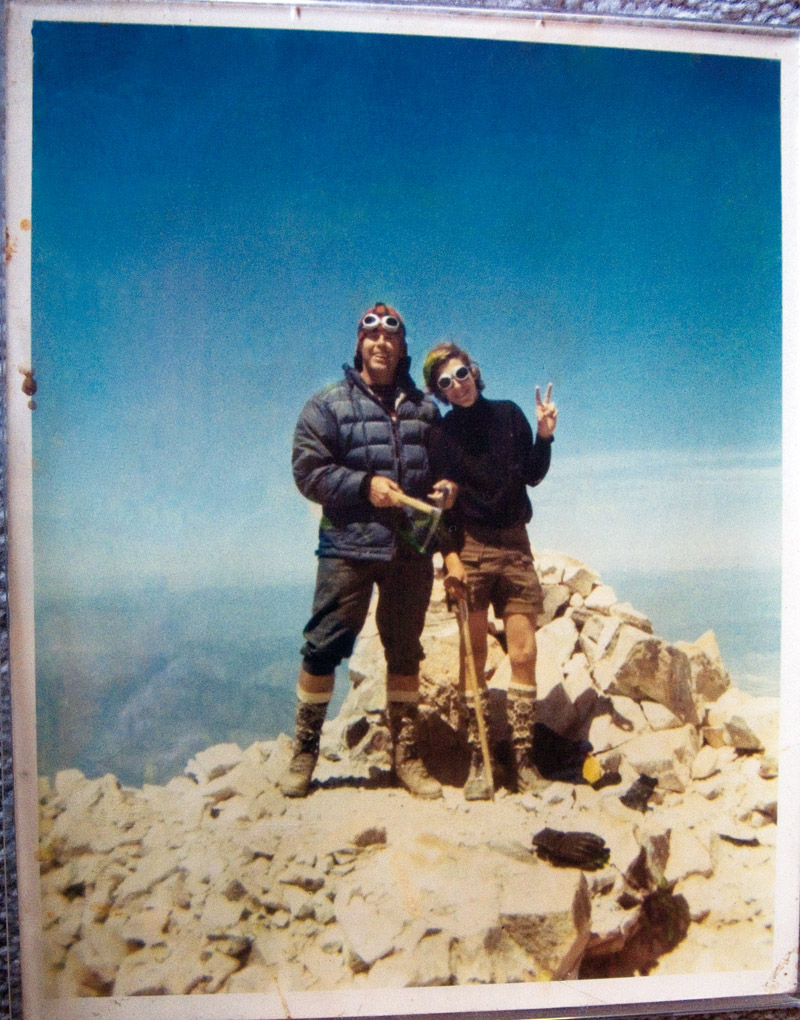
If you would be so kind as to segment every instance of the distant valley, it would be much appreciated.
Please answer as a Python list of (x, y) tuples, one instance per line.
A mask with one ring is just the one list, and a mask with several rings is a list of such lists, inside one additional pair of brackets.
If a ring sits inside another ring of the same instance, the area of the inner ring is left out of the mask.
[[(162, 589), (88, 597), (36, 598), (37, 690), (39, 773), (49, 775), (72, 766), (95, 778), (111, 771), (125, 784), (162, 783), (183, 770), (186, 761), (201, 750), (218, 743), (235, 742), (243, 747), (293, 731), (295, 684), (303, 629), (309, 613), (313, 584), (309, 582), (249, 588), (231, 588), (172, 593)], [(620, 597), (647, 611), (657, 632), (668, 639), (695, 638), (710, 625), (715, 630), (727, 667), (741, 688), (762, 695), (778, 694), (780, 627), (780, 589), (778, 572), (733, 571), (661, 574), (644, 572), (606, 576)], [(337, 681), (334, 712), (347, 694), (346, 664)]]

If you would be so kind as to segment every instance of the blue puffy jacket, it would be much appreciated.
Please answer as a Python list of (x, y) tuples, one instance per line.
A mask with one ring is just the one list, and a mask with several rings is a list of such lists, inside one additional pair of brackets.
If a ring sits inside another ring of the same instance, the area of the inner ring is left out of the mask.
[(390, 560), (398, 549), (398, 533), (406, 519), (402, 509), (373, 507), (364, 494), (367, 475), (382, 475), (394, 479), (407, 494), (424, 500), (435, 480), (430, 451), (440, 416), (435, 404), (408, 380), (393, 420), (352, 367), (344, 365), (344, 379), (323, 389), (308, 401), (301, 412), (294, 435), (292, 459), (294, 479), (303, 496), (323, 506), (317, 555), (373, 560)]

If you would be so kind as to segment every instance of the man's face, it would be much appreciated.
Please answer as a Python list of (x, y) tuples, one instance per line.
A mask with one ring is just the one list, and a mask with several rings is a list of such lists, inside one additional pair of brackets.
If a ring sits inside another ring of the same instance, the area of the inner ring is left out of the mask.
[(393, 383), (398, 364), (403, 354), (404, 345), (402, 332), (388, 332), (380, 324), (376, 329), (364, 331), (361, 343), (362, 366), (361, 375), (368, 384), (387, 385)]

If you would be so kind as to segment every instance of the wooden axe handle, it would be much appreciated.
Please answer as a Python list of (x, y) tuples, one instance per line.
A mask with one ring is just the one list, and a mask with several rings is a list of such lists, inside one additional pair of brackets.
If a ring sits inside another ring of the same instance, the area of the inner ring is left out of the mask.
[(399, 502), (432, 515), (441, 513), (440, 508), (428, 503), (402, 493), (395, 493), (395, 497)]
[(481, 751), (487, 781), (489, 786), (491, 801), (495, 799), (495, 791), (493, 774), (486, 723), (483, 716), (480, 697), (480, 692), (470, 634), (467, 602), (465, 597), (460, 597), (457, 602), (457, 617), (460, 634), (463, 644), (467, 685), (473, 697)]

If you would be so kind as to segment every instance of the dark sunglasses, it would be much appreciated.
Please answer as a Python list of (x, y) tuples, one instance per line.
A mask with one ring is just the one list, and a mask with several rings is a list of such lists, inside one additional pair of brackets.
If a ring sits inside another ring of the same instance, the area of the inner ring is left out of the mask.
[(452, 376), (448, 375), (444, 375), (440, 376), (437, 382), (437, 386), (441, 391), (445, 391), (452, 385), (453, 381), (464, 382), (471, 374), (470, 368), (463, 365), (456, 369)]

